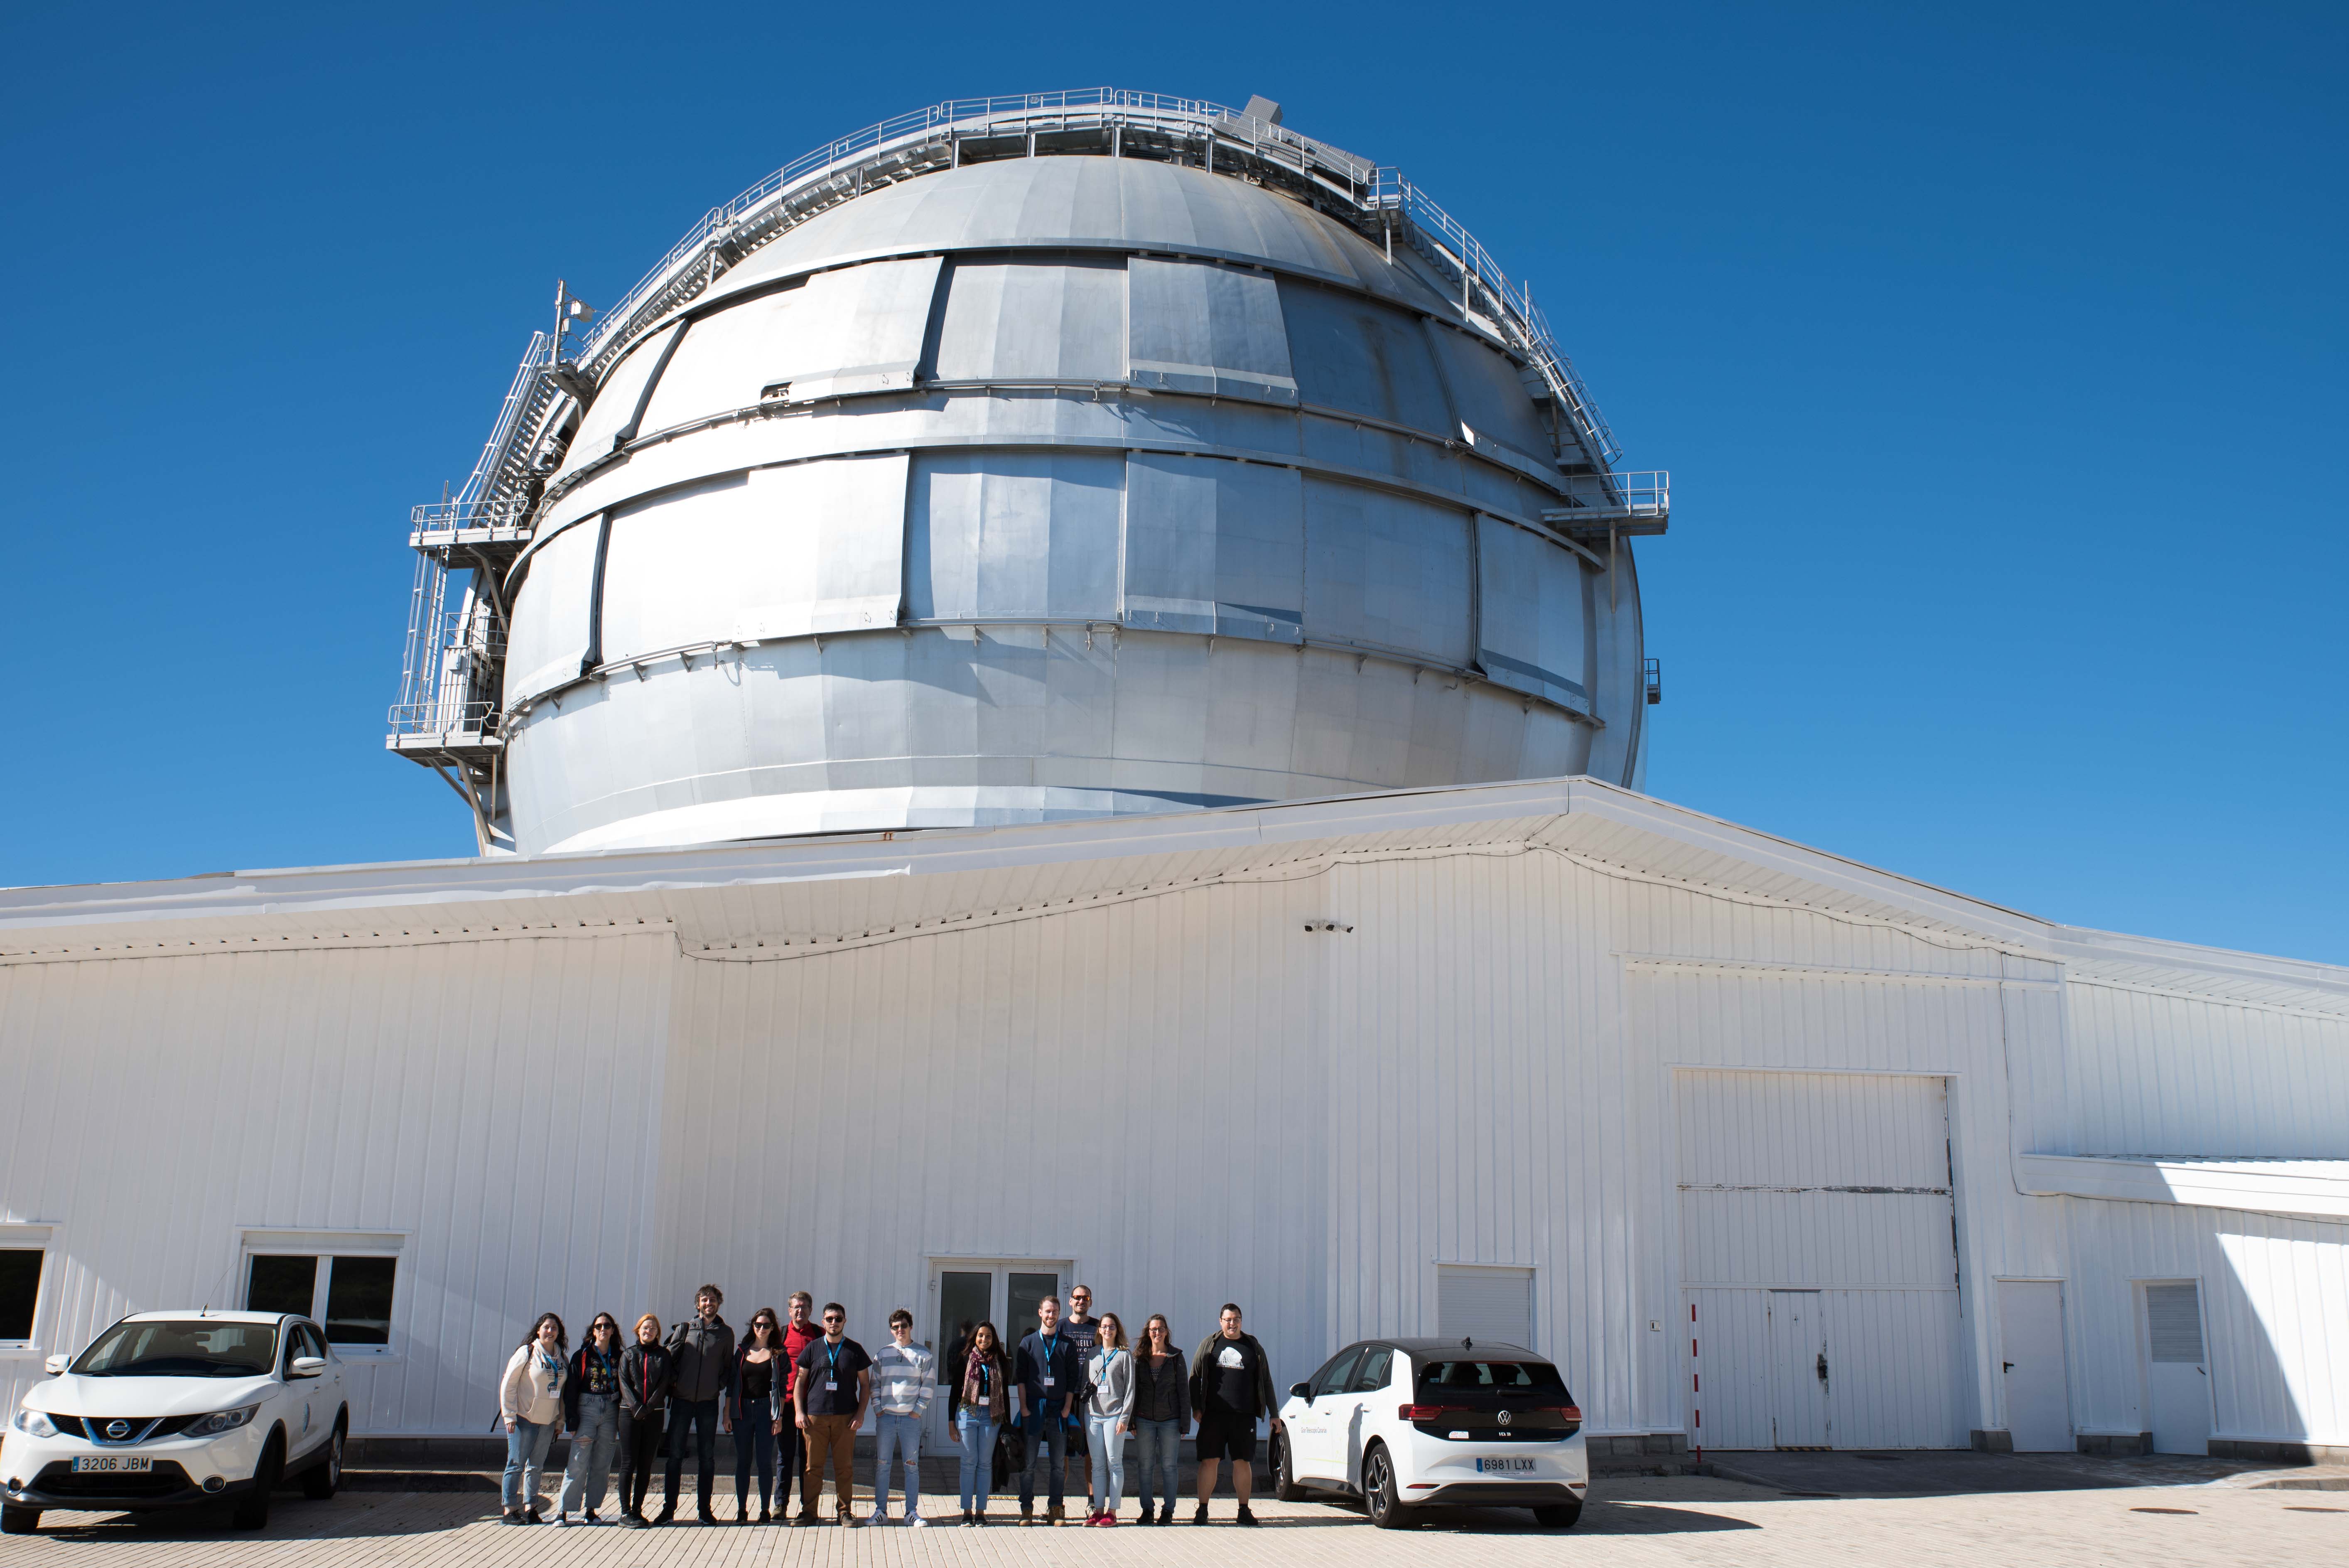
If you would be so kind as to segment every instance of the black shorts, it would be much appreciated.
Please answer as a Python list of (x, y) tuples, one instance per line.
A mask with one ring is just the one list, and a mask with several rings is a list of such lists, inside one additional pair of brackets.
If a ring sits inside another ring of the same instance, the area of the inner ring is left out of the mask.
[(1257, 1441), (1254, 1418), (1207, 1408), (1202, 1410), (1196, 1443), (1196, 1457), (1199, 1460), (1224, 1460), (1245, 1462), (1253, 1462)]

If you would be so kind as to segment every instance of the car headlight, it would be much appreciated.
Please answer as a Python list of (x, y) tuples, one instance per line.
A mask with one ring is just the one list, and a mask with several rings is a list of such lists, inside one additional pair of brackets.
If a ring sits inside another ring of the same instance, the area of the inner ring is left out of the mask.
[(36, 1410), (20, 1408), (14, 1418), (13, 1424), (17, 1429), (37, 1439), (47, 1439), (58, 1436), (58, 1429), (47, 1413)]
[(243, 1427), (254, 1419), (261, 1408), (259, 1402), (246, 1406), (221, 1411), (199, 1417), (184, 1429), (182, 1435), (191, 1438), (210, 1438)]

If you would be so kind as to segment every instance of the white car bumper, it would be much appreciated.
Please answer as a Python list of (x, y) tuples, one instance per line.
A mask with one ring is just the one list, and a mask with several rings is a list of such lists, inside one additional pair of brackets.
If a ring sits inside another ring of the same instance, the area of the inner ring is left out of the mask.
[[(167, 1439), (134, 1445), (100, 1444), (62, 1434), (43, 1439), (12, 1429), (0, 1445), (0, 1493), (10, 1506), (45, 1510), (137, 1511), (215, 1503), (251, 1490), (266, 1436), (255, 1424), (209, 1439)], [(149, 1460), (145, 1470), (76, 1470), (75, 1460), (95, 1458)]]
[(1396, 1446), (1406, 1451), (1396, 1454), (1396, 1498), (1402, 1503), (1530, 1507), (1579, 1502), (1587, 1493), (1588, 1480), (1587, 1443), (1579, 1433), (1563, 1442), (1483, 1442), (1437, 1439), (1414, 1430)]

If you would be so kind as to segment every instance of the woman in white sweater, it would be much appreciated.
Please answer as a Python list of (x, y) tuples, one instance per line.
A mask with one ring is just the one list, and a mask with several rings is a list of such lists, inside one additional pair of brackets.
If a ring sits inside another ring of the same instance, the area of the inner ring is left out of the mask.
[(1125, 1436), (1130, 1431), (1135, 1390), (1133, 1359), (1118, 1316), (1102, 1314), (1095, 1348), (1083, 1366), (1088, 1394), (1084, 1420), (1092, 1481), (1088, 1525), (1113, 1526), (1122, 1500)]
[(541, 1474), (552, 1439), (562, 1425), (564, 1385), (567, 1377), (567, 1333), (559, 1315), (550, 1312), (540, 1315), (528, 1336), (509, 1361), (500, 1385), (500, 1405), (510, 1449), (502, 1483), (502, 1523), (518, 1525), (544, 1522), (536, 1501)]

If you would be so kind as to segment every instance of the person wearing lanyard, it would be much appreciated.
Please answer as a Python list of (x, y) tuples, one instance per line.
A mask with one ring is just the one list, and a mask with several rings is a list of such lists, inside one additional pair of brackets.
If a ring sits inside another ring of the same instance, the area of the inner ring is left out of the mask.
[(957, 1380), (960, 1399), (958, 1434), (961, 1444), (959, 1481), (964, 1525), (985, 1526), (986, 1506), (991, 1493), (995, 1441), (1010, 1408), (1006, 1360), (996, 1326), (988, 1320), (972, 1328)]
[(1085, 1364), (1085, 1381), (1091, 1392), (1084, 1409), (1086, 1437), (1091, 1458), (1088, 1525), (1114, 1526), (1123, 1494), (1125, 1438), (1131, 1432), (1135, 1387), (1134, 1359), (1127, 1346), (1121, 1319), (1110, 1313), (1099, 1321), (1095, 1349)]
[(540, 1315), (528, 1336), (509, 1361), (500, 1386), (501, 1411), (510, 1447), (502, 1483), (502, 1522), (513, 1525), (544, 1523), (536, 1498), (545, 1456), (563, 1418), (567, 1333), (560, 1316), (551, 1312)]
[(822, 1310), (823, 1336), (807, 1346), (802, 1356), (794, 1387), (795, 1418), (806, 1445), (806, 1470), (798, 1524), (812, 1525), (820, 1522), (816, 1501), (827, 1460), (832, 1468), (837, 1522), (844, 1527), (859, 1523), (853, 1511), (853, 1464), (854, 1434), (861, 1428), (870, 1398), (871, 1359), (860, 1344), (844, 1336), (845, 1308), (832, 1302)]
[(607, 1313), (598, 1313), (592, 1320), (581, 1349), (572, 1357), (564, 1393), (565, 1422), (573, 1436), (554, 1522), (564, 1525), (574, 1504), (582, 1508), (585, 1523), (601, 1523), (597, 1511), (607, 1488), (618, 1428), (620, 1336), (616, 1319)]
[(1061, 1328), (1059, 1298), (1047, 1295), (1039, 1305), (1039, 1329), (1025, 1336), (1018, 1347), (1014, 1377), (1014, 1418), (1029, 1443), (1028, 1463), (1020, 1480), (1020, 1518), (1023, 1524), (1033, 1524), (1037, 1470), (1044, 1467), (1049, 1477), (1050, 1497), (1047, 1522), (1057, 1525), (1067, 1521), (1063, 1502), (1067, 1447), (1067, 1418), (1072, 1408), (1078, 1370), (1073, 1345)]

